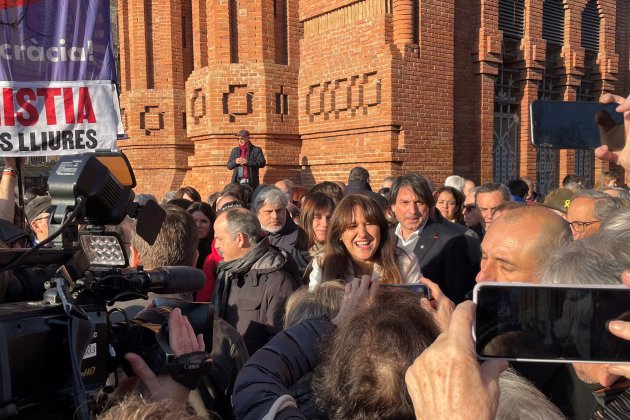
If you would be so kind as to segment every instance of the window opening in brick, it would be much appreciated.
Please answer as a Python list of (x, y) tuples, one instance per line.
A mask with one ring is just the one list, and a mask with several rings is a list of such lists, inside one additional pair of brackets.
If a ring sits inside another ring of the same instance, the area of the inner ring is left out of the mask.
[[(597, 63), (596, 63), (599, 47), (600, 18), (596, 0), (590, 0), (582, 13), (581, 31), (581, 46), (585, 49), (584, 68), (584, 74), (577, 92), (576, 99), (579, 101), (597, 101), (600, 92), (595, 89), (595, 73), (597, 73)], [(591, 150), (575, 150), (575, 163), (574, 170), (576, 174), (582, 176), (585, 181), (585, 185), (589, 187), (593, 185), (594, 173), (594, 152)]]
[(524, 33), (524, 0), (499, 0), (499, 29), (503, 31), (504, 35), (509, 37), (522, 38)]
[(274, 0), (274, 33), (275, 55), (275, 60), (276, 64), (288, 64), (288, 43), (287, 0)]
[(230, 63), (238, 63), (239, 61), (238, 28), (238, 0), (229, 0), (229, 28), (230, 50)]
[(413, 44), (419, 44), (420, 40), (420, 0), (413, 0), (413, 24), (412, 28), (413, 32)]
[(565, 12), (562, 0), (545, 0), (543, 4), (543, 38), (547, 41), (547, 45), (552, 44), (561, 46), (564, 41), (564, 16)]
[[(545, 0), (543, 4), (543, 37), (546, 41), (546, 62), (541, 81), (539, 82), (538, 99), (547, 100), (562, 100), (564, 88), (559, 84), (563, 71), (563, 62), (561, 58), (561, 50), (564, 39), (564, 8), (562, 0)], [(537, 148), (536, 153), (536, 190), (543, 195), (558, 187), (559, 169), (559, 158), (558, 151), (554, 149), (545, 149)]]
[(144, 5), (145, 38), (146, 69), (147, 89), (155, 89), (154, 59), (154, 54), (153, 47), (154, 43), (153, 18), (153, 0), (145, 0)]
[(520, 38), (504, 36), (502, 47), (502, 62), (499, 69), (499, 73), (495, 81), (494, 113), (493, 150), (493, 173), (494, 181), (504, 183), (517, 177), (518, 171), (519, 105), (520, 87), (519, 78), (520, 70), (517, 63), (517, 58), (520, 42)]
[(599, 48), (600, 17), (598, 10), (596, 0), (590, 0), (582, 13), (581, 34), (581, 45), (585, 50), (598, 52)]

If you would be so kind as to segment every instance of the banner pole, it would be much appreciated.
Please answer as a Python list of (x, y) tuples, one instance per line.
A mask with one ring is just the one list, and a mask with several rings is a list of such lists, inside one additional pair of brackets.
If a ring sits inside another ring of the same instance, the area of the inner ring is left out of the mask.
[(22, 163), (21, 165), (22, 160), (19, 156), (16, 159), (16, 174), (18, 186), (18, 204), (20, 215), (20, 227), (25, 228), (25, 224), (24, 193), (21, 168), (22, 170)]

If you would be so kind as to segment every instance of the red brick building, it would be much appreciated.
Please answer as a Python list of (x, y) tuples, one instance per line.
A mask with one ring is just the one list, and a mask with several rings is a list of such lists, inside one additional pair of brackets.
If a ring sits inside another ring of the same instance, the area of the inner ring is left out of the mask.
[(268, 164), (261, 174), (261, 182), (271, 183), (286, 177), (308, 187), (323, 180), (345, 180), (349, 169), (357, 164), (369, 168), (375, 185), (385, 176), (415, 170), (439, 183), (454, 173), (482, 182), (528, 175), (538, 179), (542, 191), (554, 187), (566, 173), (582, 173), (590, 179), (609, 168), (585, 152), (539, 153), (529, 145), (528, 104), (537, 98), (595, 100), (603, 92), (630, 93), (630, 7), (627, 0), (247, 0), (118, 0), (123, 121), (130, 139), (119, 144), (133, 163), (141, 192), (160, 193), (190, 184), (205, 194), (218, 190), (231, 179), (225, 165), (237, 131), (248, 128), (255, 144), (264, 148)]

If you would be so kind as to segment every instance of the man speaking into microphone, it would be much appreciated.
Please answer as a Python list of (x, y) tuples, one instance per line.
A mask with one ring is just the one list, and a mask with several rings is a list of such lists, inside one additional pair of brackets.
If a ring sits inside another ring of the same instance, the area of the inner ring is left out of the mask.
[(231, 182), (236, 183), (249, 185), (253, 190), (259, 185), (259, 169), (266, 165), (266, 161), (263, 152), (261, 148), (252, 144), (250, 140), (250, 133), (246, 130), (242, 130), (237, 133), (238, 142), (238, 146), (232, 149), (227, 165), (228, 169), (233, 171)]

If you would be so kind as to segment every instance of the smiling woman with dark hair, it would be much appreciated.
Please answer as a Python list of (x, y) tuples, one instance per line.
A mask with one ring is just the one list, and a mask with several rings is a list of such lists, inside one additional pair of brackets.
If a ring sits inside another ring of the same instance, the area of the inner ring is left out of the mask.
[(309, 289), (313, 290), (323, 281), (343, 279), (347, 282), (366, 274), (373, 279), (379, 279), (384, 283), (418, 283), (422, 277), (417, 259), (414, 255), (400, 248), (395, 247), (391, 239), (387, 221), (379, 205), (370, 198), (361, 194), (352, 194), (345, 197), (336, 208), (329, 224), (323, 253), (318, 255), (313, 261), (313, 269), (309, 278)]

